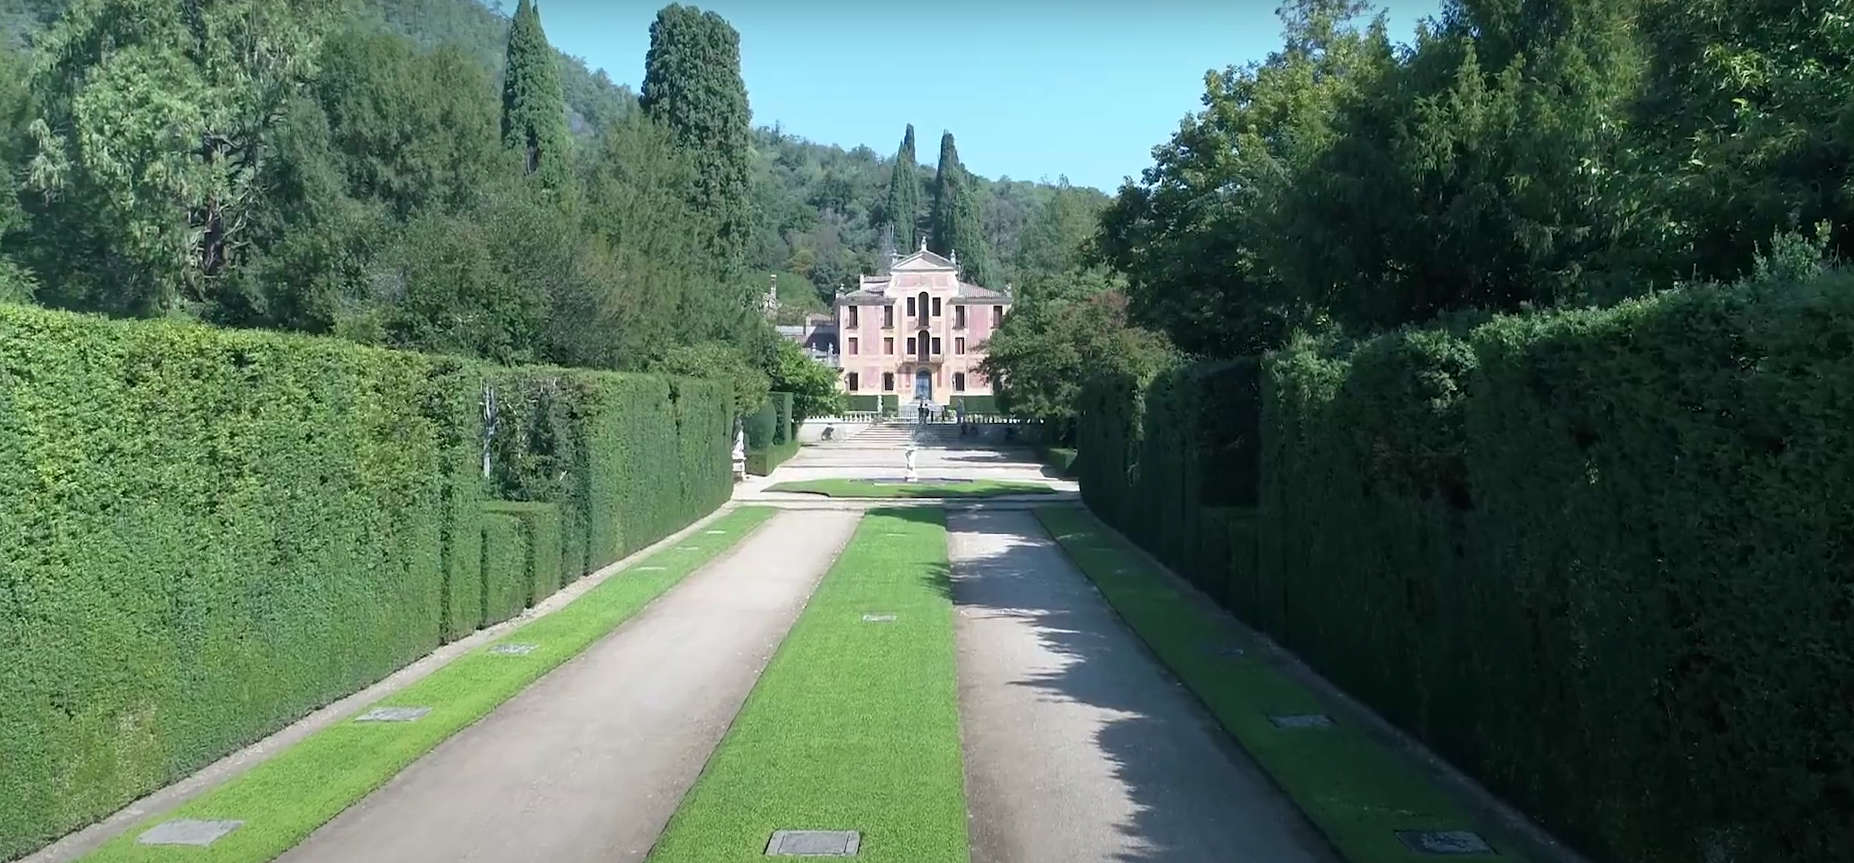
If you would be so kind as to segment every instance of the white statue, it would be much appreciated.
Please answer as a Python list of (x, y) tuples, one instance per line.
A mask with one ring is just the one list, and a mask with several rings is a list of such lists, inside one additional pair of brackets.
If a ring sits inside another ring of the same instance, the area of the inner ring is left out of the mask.
[(915, 461), (916, 455), (916, 445), (914, 441), (910, 440), (904, 451), (904, 457), (906, 469), (906, 481), (912, 483), (917, 481), (916, 465)]
[(736, 435), (732, 452), (732, 460), (733, 472), (736, 479), (745, 479), (745, 457), (744, 430), (741, 425), (737, 423)]

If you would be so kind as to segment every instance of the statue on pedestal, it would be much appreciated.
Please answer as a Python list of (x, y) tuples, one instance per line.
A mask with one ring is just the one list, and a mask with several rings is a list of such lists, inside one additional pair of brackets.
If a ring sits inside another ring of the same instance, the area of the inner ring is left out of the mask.
[(912, 483), (918, 480), (915, 461), (916, 453), (916, 444), (911, 440), (906, 447), (904, 451), (904, 458), (906, 470), (905, 478), (907, 482)]

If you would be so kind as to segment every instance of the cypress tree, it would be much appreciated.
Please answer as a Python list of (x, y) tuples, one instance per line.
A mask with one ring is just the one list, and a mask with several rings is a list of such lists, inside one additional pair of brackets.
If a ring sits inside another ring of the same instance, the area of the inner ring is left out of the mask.
[(943, 255), (958, 254), (962, 279), (986, 287), (992, 278), (989, 249), (983, 234), (977, 198), (976, 186), (959, 161), (953, 136), (949, 131), (943, 134), (936, 174), (931, 229), (930, 248)]
[(714, 13), (674, 4), (661, 9), (652, 25), (639, 104), (651, 117), (667, 125), (679, 146), (689, 154), (697, 172), (692, 197), (695, 206), (714, 220), (718, 249), (731, 261), (743, 260), (752, 232), (749, 179), (750, 115), (746, 90), (739, 69), (739, 35), (724, 19)]
[(544, 186), (558, 190), (568, 183), (570, 168), (570, 137), (567, 125), (565, 99), (556, 59), (542, 29), (537, 5), (529, 0), (520, 0), (508, 35), (501, 126), (504, 147), (522, 154), (524, 169), (528, 175), (539, 175)]
[(897, 154), (888, 191), (887, 208), (888, 218), (893, 228), (895, 241), (899, 248), (910, 253), (916, 249), (920, 191), (915, 149), (915, 134), (913, 126), (909, 123)]

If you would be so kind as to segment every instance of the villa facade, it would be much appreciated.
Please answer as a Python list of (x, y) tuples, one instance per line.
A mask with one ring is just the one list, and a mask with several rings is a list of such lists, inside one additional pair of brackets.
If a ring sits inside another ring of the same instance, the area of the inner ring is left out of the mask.
[(839, 297), (836, 306), (842, 388), (851, 395), (895, 395), (903, 405), (923, 401), (940, 406), (950, 405), (959, 396), (992, 395), (990, 383), (977, 368), (985, 356), (985, 344), (1012, 305), (1008, 295), (959, 281), (957, 261), (923, 249), (892, 262), (887, 274), (861, 277), (857, 290)]

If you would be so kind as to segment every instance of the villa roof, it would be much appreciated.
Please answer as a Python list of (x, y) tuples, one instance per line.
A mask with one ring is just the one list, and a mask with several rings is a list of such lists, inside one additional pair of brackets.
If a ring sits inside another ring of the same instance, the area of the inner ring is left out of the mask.
[(909, 276), (933, 273), (952, 273), (954, 292), (949, 301), (955, 304), (1010, 304), (1011, 300), (1008, 295), (977, 285), (957, 280), (957, 266), (953, 260), (923, 248), (915, 252), (892, 262), (889, 273), (859, 277), (858, 289), (838, 297), (839, 304), (858, 305), (886, 305), (899, 295), (890, 293), (898, 275)]

